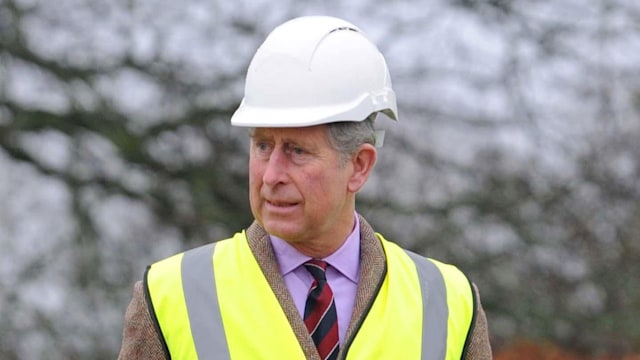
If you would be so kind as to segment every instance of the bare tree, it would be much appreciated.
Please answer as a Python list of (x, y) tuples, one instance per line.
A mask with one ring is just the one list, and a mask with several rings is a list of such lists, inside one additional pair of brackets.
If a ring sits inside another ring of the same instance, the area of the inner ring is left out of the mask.
[(632, 320), (638, 316), (640, 204), (638, 126), (640, 9), (632, 0), (581, 3), (572, 1), (331, 1), (315, 4), (238, 1), (83, 1), (29, 2), (6, 0), (0, 3), (0, 135), (0, 198), (0, 262), (13, 265), (0, 268), (0, 358), (113, 358), (118, 348), (122, 317), (132, 282), (140, 278), (146, 264), (182, 249), (226, 237), (251, 222), (246, 191), (246, 133), (230, 127), (228, 119), (242, 96), (243, 76), (252, 53), (273, 26), (295, 15), (328, 14), (349, 18), (372, 37), (386, 55), (400, 102), (400, 124), (378, 121), (389, 133), (375, 174), (359, 198), (359, 209), (387, 237), (427, 255), (457, 264), (479, 283), (496, 347), (515, 337), (550, 339), (587, 353), (624, 352), (640, 348), (640, 332)]

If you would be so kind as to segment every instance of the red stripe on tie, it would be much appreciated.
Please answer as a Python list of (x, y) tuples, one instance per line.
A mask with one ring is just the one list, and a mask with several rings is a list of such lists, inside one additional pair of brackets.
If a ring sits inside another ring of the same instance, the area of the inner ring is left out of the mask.
[(328, 359), (333, 358), (332, 356), (335, 351), (335, 357), (337, 357), (339, 340), (338, 329), (338, 322), (334, 323), (329, 332), (321, 341), (319, 344), (317, 344), (318, 351), (322, 359)]
[(304, 315), (304, 322), (315, 344), (321, 359), (331, 360), (336, 359), (339, 351), (339, 341), (337, 317), (337, 313), (332, 291), (326, 280), (326, 273), (327, 263), (323, 261), (312, 259), (305, 263), (304, 265), (314, 278), (307, 298)]

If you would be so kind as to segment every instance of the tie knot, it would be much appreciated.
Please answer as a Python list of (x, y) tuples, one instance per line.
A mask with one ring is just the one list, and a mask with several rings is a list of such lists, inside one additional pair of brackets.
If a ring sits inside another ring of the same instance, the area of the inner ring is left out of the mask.
[(314, 259), (312, 259), (304, 263), (305, 267), (318, 282), (322, 281), (326, 281), (326, 269), (328, 265), (325, 261)]

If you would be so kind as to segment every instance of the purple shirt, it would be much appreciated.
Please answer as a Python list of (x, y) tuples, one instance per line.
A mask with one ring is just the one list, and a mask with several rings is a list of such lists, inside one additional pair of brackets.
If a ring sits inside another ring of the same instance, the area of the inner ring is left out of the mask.
[[(341, 247), (328, 257), (322, 259), (330, 265), (326, 270), (327, 281), (333, 291), (337, 313), (340, 344), (343, 342), (354, 306), (359, 275), (360, 239), (360, 224), (357, 216), (355, 216), (355, 225), (353, 230)], [(313, 277), (302, 264), (312, 258), (301, 253), (285, 241), (279, 238), (269, 235), (279, 265), (281, 274), (299, 312), (303, 317), (307, 295), (313, 281)]]

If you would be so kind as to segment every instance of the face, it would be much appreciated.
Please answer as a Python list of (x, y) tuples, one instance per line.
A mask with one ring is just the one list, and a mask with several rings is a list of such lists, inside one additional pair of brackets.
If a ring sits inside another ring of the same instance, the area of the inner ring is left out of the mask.
[(280, 237), (293, 245), (320, 244), (323, 240), (336, 238), (343, 241), (352, 229), (355, 196), (354, 187), (354, 162), (342, 163), (338, 152), (329, 143), (325, 125), (320, 126), (297, 128), (254, 128), (251, 138), (250, 163), (250, 202), (254, 217), (270, 234)]

